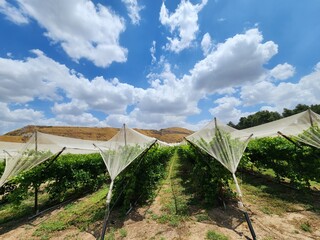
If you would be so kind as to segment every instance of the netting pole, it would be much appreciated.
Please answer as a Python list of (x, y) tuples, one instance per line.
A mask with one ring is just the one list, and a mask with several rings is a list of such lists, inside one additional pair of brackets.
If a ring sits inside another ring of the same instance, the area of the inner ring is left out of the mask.
[(107, 195), (106, 206), (106, 211), (104, 219), (102, 231), (101, 236), (101, 240), (104, 240), (105, 235), (107, 227), (107, 224), (110, 212), (109, 209), (110, 211), (110, 204), (112, 195), (112, 191), (114, 183), (113, 179), (110, 184), (109, 190)]
[[(34, 181), (33, 184), (35, 191), (35, 197), (34, 208), (35, 216), (38, 215), (39, 211), (38, 206), (38, 189), (39, 187)], [(61, 154), (66, 148), (65, 146), (49, 163), (46, 167), (45, 169), (49, 169), (48, 168)], [(42, 171), (42, 175), (44, 173), (43, 169)]]
[(247, 223), (251, 234), (252, 235), (252, 239), (255, 240), (256, 240), (256, 235), (250, 220), (248, 213), (245, 211), (243, 211), (243, 213), (245, 217)]
[[(38, 208), (38, 185), (34, 182), (33, 184), (35, 192), (35, 194), (34, 199), (35, 197), (34, 206), (34, 213), (37, 214), (38, 214), (39, 209)], [(37, 131), (36, 129), (34, 133), (35, 135), (35, 153), (36, 155), (38, 151), (37, 140), (38, 142)]]
[(309, 117), (309, 118), (311, 126), (311, 127), (315, 126), (313, 124), (313, 121), (310, 108), (308, 109)]
[(123, 124), (124, 133), (124, 137), (125, 147), (127, 145), (126, 132), (126, 126), (127, 125)]
[(38, 185), (37, 187), (35, 183), (33, 184), (34, 186), (35, 191), (35, 195), (34, 210), (34, 211), (36, 215), (39, 211), (38, 206)]
[(38, 148), (37, 144), (38, 140), (37, 131), (36, 129), (34, 133), (35, 135), (35, 151), (37, 154)]
[(239, 200), (238, 204), (240, 208), (243, 208), (244, 206), (242, 200), (242, 193), (236, 177), (235, 174), (236, 173), (232, 173), (233, 178), (236, 186), (236, 190), (238, 194), (239, 198)]
[(243, 213), (245, 217), (245, 219), (248, 225), (253, 240), (256, 240), (256, 236), (250, 219), (248, 213), (244, 210), (244, 206), (242, 200), (242, 193), (237, 180), (235, 173), (232, 173), (233, 178), (236, 185), (236, 189), (239, 196), (239, 200), (238, 205), (240, 209)]

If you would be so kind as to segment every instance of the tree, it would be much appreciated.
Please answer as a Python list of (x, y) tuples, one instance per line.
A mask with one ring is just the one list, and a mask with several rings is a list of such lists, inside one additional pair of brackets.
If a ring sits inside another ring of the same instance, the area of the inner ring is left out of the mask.
[(315, 112), (315, 113), (320, 114), (320, 105), (318, 104), (313, 105), (309, 106), (304, 104), (299, 104), (292, 110), (291, 110), (284, 108), (282, 115), (283, 117), (287, 117), (298, 113), (303, 112), (309, 109), (310, 109)]
[(265, 110), (264, 111), (260, 111), (254, 114), (250, 115), (246, 117), (241, 117), (239, 122), (236, 126), (237, 129), (243, 129), (255, 126), (273, 121), (277, 120), (281, 118), (281, 115), (277, 112), (272, 112)]

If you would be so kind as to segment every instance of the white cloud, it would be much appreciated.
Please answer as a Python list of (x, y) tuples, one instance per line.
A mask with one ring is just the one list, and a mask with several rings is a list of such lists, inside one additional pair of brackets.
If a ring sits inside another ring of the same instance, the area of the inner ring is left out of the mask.
[(7, 103), (0, 102), (0, 110), (1, 114), (0, 123), (0, 134), (8, 132), (14, 129), (28, 125), (35, 124), (39, 119), (43, 119), (44, 115), (43, 113), (29, 108), (20, 108), (10, 109)]
[(89, 106), (91, 108), (107, 113), (125, 113), (127, 106), (133, 104), (139, 100), (141, 95), (144, 91), (131, 85), (124, 83), (119, 82), (119, 80), (115, 79), (109, 81), (101, 77), (97, 77), (90, 81), (86, 79), (78, 79), (76, 86), (66, 90), (68, 91), (70, 98), (77, 99), (83, 99)]
[(35, 110), (26, 108), (10, 110), (7, 104), (3, 103), (0, 103), (1, 119), (1, 121), (10, 122), (31, 122), (35, 120), (43, 117), (43, 113), (36, 111)]
[(156, 50), (156, 41), (154, 41), (153, 40), (152, 45), (150, 49), (151, 56), (152, 58), (152, 62), (150, 63), (154, 64), (156, 61), (157, 60), (155, 56)]
[[(0, 77), (1, 81), (0, 88), (0, 98), (1, 102), (13, 102), (24, 103), (32, 100), (36, 97), (41, 99), (58, 100), (59, 96), (54, 92), (57, 87), (56, 81), (60, 77), (58, 72), (56, 72), (57, 75), (50, 76), (51, 80), (48, 82), (48, 77), (47, 68), (46, 64), (50, 62), (40, 51), (36, 51), (33, 53), (37, 54), (37, 58), (27, 58), (25, 61), (9, 59), (4, 58), (0, 58)], [(56, 66), (52, 66), (51, 71), (57, 71)], [(67, 74), (68, 74), (68, 70), (65, 70)]]
[(242, 34), (238, 34), (233, 37), (228, 39), (223, 43), (218, 44), (216, 49), (209, 54), (206, 58), (197, 63), (191, 71), (191, 75), (195, 89), (202, 90), (208, 93), (213, 93), (220, 89), (240, 86), (247, 82), (253, 82), (265, 77), (266, 73), (266, 69), (262, 66), (267, 63), (269, 59), (277, 53), (277, 45), (270, 41), (262, 43), (263, 38), (261, 33), (256, 29), (251, 29)]
[[(197, 33), (199, 29), (198, 22), (198, 14), (207, 3), (207, 0), (202, 0), (200, 4), (193, 5), (189, 0), (182, 0), (178, 6), (174, 13), (170, 14), (163, 1), (160, 12), (160, 17), (159, 17), (161, 24), (165, 25), (170, 27), (170, 31), (173, 35), (173, 38), (168, 36), (169, 43), (166, 44), (166, 49), (174, 52), (178, 53), (187, 48), (189, 48), (196, 37), (196, 33)], [(175, 31), (179, 32), (177, 37)]]
[(295, 72), (295, 68), (291, 65), (287, 63), (283, 63), (285, 64), (278, 64), (277, 66), (270, 70), (270, 76), (277, 80), (285, 80), (293, 76)]
[(83, 58), (93, 62), (96, 66), (103, 67), (107, 67), (113, 62), (125, 62), (127, 59), (127, 49), (120, 46), (119, 41), (120, 34), (125, 30), (124, 20), (118, 16), (108, 8), (100, 4), (94, 5), (93, 1), (83, 0), (49, 0), (45, 1), (39, 0), (28, 1), (24, 0), (18, 0), (20, 7), (20, 11), (27, 14), (31, 18), (35, 19), (46, 31), (45, 35), (55, 43), (60, 43), (64, 51), (73, 59), (77, 61)]
[(100, 121), (99, 119), (95, 117), (90, 113), (82, 113), (82, 114), (75, 116), (73, 114), (67, 115), (69, 114), (65, 114), (57, 115), (56, 118), (62, 122), (66, 123), (66, 125), (75, 126), (95, 126), (99, 125)]
[(320, 97), (319, 93), (320, 89), (319, 81), (320, 77), (320, 71), (315, 68), (314, 72), (301, 78), (297, 83), (284, 82), (280, 82), (280, 84), (273, 83), (265, 80), (254, 84), (242, 87), (240, 92), (242, 101), (243, 101), (244, 105), (251, 106), (258, 104), (263, 104), (271, 106), (279, 112), (282, 112), (283, 108), (294, 108), (297, 104), (301, 103), (309, 105), (314, 104), (318, 104), (320, 101)]
[[(23, 60), (19, 60), (0, 58), (0, 100), (4, 103), (24, 103), (31, 102), (37, 99), (43, 99), (56, 102), (52, 109), (53, 113), (60, 115), (70, 115), (79, 116), (89, 110), (95, 110), (110, 114), (111, 113), (125, 113), (127, 106), (133, 104), (139, 100), (139, 96), (145, 91), (125, 83), (121, 83), (118, 79), (107, 80), (101, 77), (97, 77), (91, 80), (87, 79), (64, 66), (45, 56), (40, 50), (34, 50), (35, 57)], [(65, 98), (70, 99), (70, 103), (65, 103)]]
[(206, 33), (203, 37), (201, 42), (201, 46), (203, 51), (204, 56), (207, 56), (212, 49), (212, 42), (211, 37), (209, 33)]
[(29, 23), (29, 19), (28, 18), (23, 11), (20, 10), (16, 7), (4, 0), (0, 0), (0, 13), (4, 14), (8, 20), (9, 20), (15, 23), (16, 24), (25, 24)]
[(165, 62), (163, 71), (159, 74), (153, 74), (148, 76), (151, 80), (151, 88), (146, 89), (139, 102), (138, 106), (140, 111), (144, 112), (148, 114), (155, 113), (171, 114), (176, 116), (194, 114), (200, 112), (197, 106), (197, 102), (199, 98), (198, 94), (194, 94), (190, 91), (191, 89), (190, 82), (187, 78), (185, 79), (177, 79), (175, 75), (171, 71), (171, 65)]
[(52, 112), (57, 115), (61, 114), (64, 115), (70, 115), (77, 116), (82, 114), (86, 111), (88, 110), (88, 104), (82, 101), (76, 99), (70, 102), (64, 103), (57, 104), (59, 103), (54, 103), (54, 105), (52, 108)]
[[(225, 122), (232, 121), (236, 123), (239, 117), (249, 114), (241, 111), (241, 107), (260, 104), (265, 108), (273, 108), (281, 111), (283, 107), (292, 108), (298, 103), (312, 104), (319, 103), (320, 99), (319, 91), (320, 63), (316, 65), (313, 72), (302, 78), (297, 84), (293, 83), (270, 81), (270, 70), (263, 67), (270, 58), (277, 53), (277, 45), (272, 42), (263, 42), (262, 34), (256, 29), (252, 29), (226, 40), (201, 61), (196, 64), (189, 74), (179, 78), (171, 71), (172, 67), (163, 56), (159, 58), (159, 67), (164, 67), (160, 73), (149, 73), (148, 78), (150, 86), (145, 89), (138, 88), (123, 82), (116, 78), (110, 79), (99, 77), (89, 79), (48, 57), (39, 50), (32, 50), (34, 56), (19, 60), (12, 58), (0, 58), (0, 101), (2, 105), (2, 112), (7, 114), (0, 116), (1, 130), (29, 124), (68, 125), (119, 126), (125, 122), (131, 127), (152, 128), (179, 126), (194, 129), (200, 126), (202, 122), (195, 127), (187, 123), (187, 117), (200, 113), (199, 101), (205, 98), (209, 99), (218, 95), (229, 94), (214, 101), (216, 107), (209, 109), (210, 113)], [(51, 110), (54, 118), (47, 118), (44, 112), (22, 106), (28, 104), (32, 107), (38, 99), (49, 101), (53, 106)], [(273, 76), (279, 79), (283, 76), (289, 76), (291, 65), (285, 63), (279, 65), (273, 69)], [(102, 120), (93, 115), (95, 111), (103, 112), (107, 118)], [(20, 103), (20, 108), (8, 109), (12, 103)], [(133, 109), (127, 113), (128, 106)], [(236, 97), (239, 93), (241, 98)]]
[(236, 108), (241, 105), (241, 101), (238, 99), (234, 97), (225, 96), (214, 101), (214, 103), (219, 104), (216, 107), (209, 109), (209, 112), (215, 117), (221, 121), (225, 123), (227, 123), (231, 121), (236, 124), (238, 122), (239, 118), (245, 116), (246, 116), (250, 114), (246, 112), (243, 112)]
[(140, 6), (139, 7), (137, 0), (122, 0), (122, 1), (126, 6), (128, 13), (129, 16), (131, 20), (132, 24), (138, 25), (141, 19), (139, 12), (144, 8)]
[(315, 65), (314, 70), (315, 71), (320, 71), (320, 62), (319, 62)]

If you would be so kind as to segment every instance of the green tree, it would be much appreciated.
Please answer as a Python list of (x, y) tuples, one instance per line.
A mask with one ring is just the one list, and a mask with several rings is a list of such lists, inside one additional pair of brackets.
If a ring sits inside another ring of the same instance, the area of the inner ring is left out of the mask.
[(264, 111), (260, 111), (254, 114), (250, 115), (246, 117), (241, 117), (239, 122), (236, 126), (237, 129), (243, 129), (255, 126), (266, 123), (271, 122), (277, 120), (281, 118), (281, 115), (277, 112), (272, 112), (265, 110)]

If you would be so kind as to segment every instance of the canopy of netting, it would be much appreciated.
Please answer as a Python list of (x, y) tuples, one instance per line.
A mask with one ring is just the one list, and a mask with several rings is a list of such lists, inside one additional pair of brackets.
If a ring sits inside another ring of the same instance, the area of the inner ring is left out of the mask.
[(11, 143), (7, 142), (5, 143), (1, 142), (0, 147), (7, 154), (5, 158), (6, 163), (4, 172), (1, 177), (0, 182), (0, 187), (11, 178), (17, 175), (23, 171), (28, 170), (34, 167), (55, 155), (62, 151), (65, 153), (70, 153), (85, 154), (92, 153), (97, 151), (93, 144), (101, 144), (101, 142), (64, 137), (41, 133), (42, 132), (35, 132), (30, 138), (27, 143)]
[(186, 137), (187, 140), (204, 151), (217, 160), (232, 173), (235, 173), (240, 160), (247, 145), (250, 138), (250, 134), (240, 134), (239, 135), (240, 131), (226, 125), (215, 119), (209, 123), (202, 129)]
[(52, 152), (57, 152), (61, 150), (61, 149), (65, 147), (67, 149), (63, 152), (65, 153), (80, 154), (86, 154), (98, 152), (99, 151), (95, 148), (94, 144), (100, 145), (106, 142), (101, 141), (87, 140), (86, 140), (75, 138), (65, 137), (37, 132), (37, 143), (38, 149), (43, 150), (49, 150)]
[(37, 165), (51, 157), (54, 154), (48, 150), (42, 151), (44, 150), (38, 150), (36, 146), (36, 136), (34, 133), (31, 137), (27, 143), (23, 144), (21, 149), (9, 155), (6, 159), (6, 164), (5, 169), (0, 180), (0, 187), (12, 177), (17, 175), (21, 172), (25, 170), (29, 169)]
[(320, 115), (319, 115), (309, 110), (303, 112), (278, 120), (264, 124), (254, 127), (249, 128), (242, 130), (243, 134), (253, 134), (253, 137), (256, 138), (270, 137), (282, 135), (295, 139), (298, 141), (320, 148)]
[(120, 172), (124, 170), (127, 166), (144, 152), (150, 148), (157, 140), (153, 138), (146, 136), (130, 128), (128, 128), (124, 125), (116, 135), (108, 141), (100, 145), (96, 144), (100, 151), (100, 153), (107, 167), (110, 177), (112, 181), (118, 176)]
[[(226, 168), (231, 172), (236, 185), (236, 190), (241, 198), (242, 194), (237, 180), (235, 174), (238, 165), (249, 140), (252, 135), (249, 135), (241, 132), (220, 122), (216, 119), (213, 120), (200, 130), (187, 137), (186, 136), (187, 141), (201, 149), (217, 160)], [(239, 205), (242, 206), (241, 200)]]
[(0, 141), (0, 162), (3, 161), (9, 157), (14, 155), (18, 153), (18, 152), (24, 145), (24, 143), (8, 142)]

